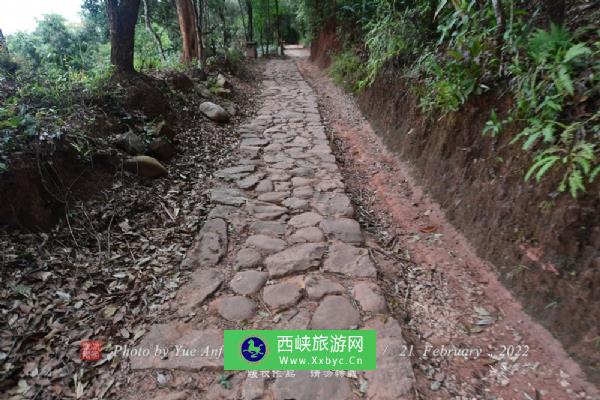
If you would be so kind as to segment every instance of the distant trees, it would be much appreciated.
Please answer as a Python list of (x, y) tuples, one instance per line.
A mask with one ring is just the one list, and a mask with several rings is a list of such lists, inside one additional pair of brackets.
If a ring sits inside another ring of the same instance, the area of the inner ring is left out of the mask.
[(128, 73), (134, 73), (134, 59), (135, 27), (137, 22), (140, 0), (106, 0), (106, 11), (108, 19), (111, 47), (111, 54), (110, 58), (111, 62), (119, 72)]

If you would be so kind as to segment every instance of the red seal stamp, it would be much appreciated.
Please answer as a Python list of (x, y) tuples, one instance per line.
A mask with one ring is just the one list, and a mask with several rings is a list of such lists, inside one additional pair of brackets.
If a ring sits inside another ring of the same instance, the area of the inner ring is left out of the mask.
[(80, 342), (80, 359), (86, 361), (97, 361), (102, 358), (101, 354), (102, 348), (102, 342), (97, 340), (84, 340)]

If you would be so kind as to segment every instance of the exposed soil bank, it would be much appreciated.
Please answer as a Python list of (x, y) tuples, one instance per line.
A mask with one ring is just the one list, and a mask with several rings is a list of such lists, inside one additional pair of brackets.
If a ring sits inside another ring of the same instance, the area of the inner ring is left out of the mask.
[[(600, 349), (597, 344), (600, 333), (600, 249), (600, 204), (598, 198), (598, 183), (589, 188), (589, 195), (574, 201), (566, 193), (555, 197), (549, 194), (556, 185), (556, 180), (537, 185), (524, 183), (523, 176), (531, 162), (529, 157), (516, 146), (508, 146), (509, 134), (497, 139), (483, 138), (481, 132), (492, 108), (507, 108), (509, 104), (493, 95), (473, 99), (459, 112), (437, 120), (429, 120), (419, 112), (417, 101), (394, 70), (387, 70), (358, 98), (361, 109), (389, 150), (412, 163), (416, 177), (442, 207), (447, 217), (467, 238), (481, 256), (493, 265), (501, 280), (521, 301), (527, 312), (545, 325), (563, 344), (566, 350), (580, 362), (592, 381), (600, 383)], [(315, 44), (311, 56), (320, 66), (327, 65), (329, 52), (322, 44)], [(326, 31), (317, 42), (336, 43)]]

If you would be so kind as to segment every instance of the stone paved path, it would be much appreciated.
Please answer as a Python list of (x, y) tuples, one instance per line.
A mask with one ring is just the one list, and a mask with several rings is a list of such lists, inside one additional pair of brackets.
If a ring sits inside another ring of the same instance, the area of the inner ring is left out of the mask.
[[(255, 378), (241, 372), (229, 377), (231, 388), (226, 389), (216, 381), (224, 361), (216, 354), (201, 354), (196, 357), (140, 357), (131, 359), (132, 370), (187, 371), (187, 380), (180, 377), (151, 393), (138, 393), (139, 398), (184, 399), (188, 398), (332, 400), (343, 399), (412, 399), (413, 378), (409, 359), (400, 356), (404, 343), (399, 323), (388, 314), (386, 300), (380, 293), (377, 280), (377, 267), (371, 258), (348, 196), (344, 192), (344, 184), (329, 145), (317, 106), (316, 95), (301, 76), (293, 60), (272, 60), (266, 66), (262, 108), (254, 120), (242, 127), (239, 164), (218, 172), (211, 198), (215, 206), (184, 262), (196, 268), (192, 280), (180, 290), (172, 308), (178, 317), (176, 322), (152, 327), (139, 346), (151, 348), (176, 344), (193, 347), (216, 349), (222, 346), (222, 329), (376, 329), (378, 333), (378, 371), (360, 372), (355, 376), (311, 377), (310, 372), (296, 372), (293, 377), (277, 374)], [(199, 380), (197, 374), (207, 374), (207, 379)]]

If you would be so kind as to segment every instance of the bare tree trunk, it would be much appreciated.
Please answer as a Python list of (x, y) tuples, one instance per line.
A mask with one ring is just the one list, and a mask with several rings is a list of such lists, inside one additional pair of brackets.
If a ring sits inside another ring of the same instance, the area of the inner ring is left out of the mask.
[(205, 4), (204, 0), (196, 0), (196, 10), (197, 20), (196, 27), (197, 25), (198, 43), (199, 55), (201, 66), (204, 67), (205, 58), (204, 45), (203, 29), (204, 23), (204, 8)]
[(275, 0), (276, 14), (276, 19), (277, 37), (279, 45), (281, 55), (283, 56), (284, 54), (284, 47), (283, 40), (281, 36), (281, 19), (279, 7), (279, 1)]
[(218, 14), (222, 24), (223, 41), (223, 45), (225, 49), (229, 48), (230, 40), (229, 30), (225, 13), (225, 0), (223, 0), (218, 10)]
[(166, 61), (166, 58), (161, 40), (159, 36), (153, 28), (152, 28), (148, 4), (148, 0), (143, 0), (144, 15), (145, 25), (147, 30), (151, 35), (156, 43), (163, 61)]
[(248, 41), (252, 42), (254, 39), (253, 18), (253, 12), (252, 1), (250, 0), (246, 0), (246, 5), (248, 17)]
[(176, 0), (176, 4), (179, 24), (182, 37), (182, 44), (183, 50), (181, 58), (181, 63), (191, 63), (194, 59), (199, 60), (201, 59), (199, 44), (199, 40), (198, 25), (196, 11), (192, 3), (192, 0)]
[(134, 63), (135, 26), (137, 22), (140, 0), (106, 0), (106, 9), (108, 18), (111, 47), (111, 62), (120, 72), (131, 73), (135, 72)]

